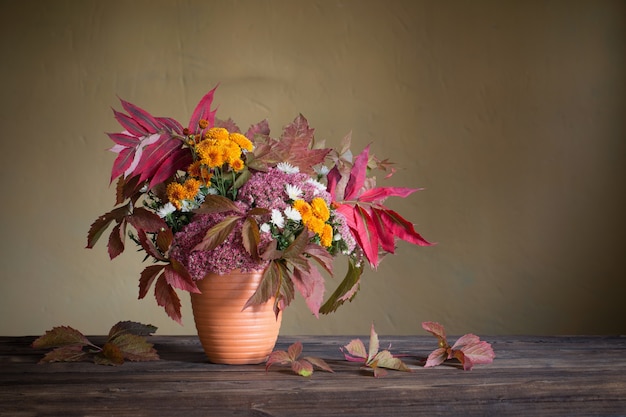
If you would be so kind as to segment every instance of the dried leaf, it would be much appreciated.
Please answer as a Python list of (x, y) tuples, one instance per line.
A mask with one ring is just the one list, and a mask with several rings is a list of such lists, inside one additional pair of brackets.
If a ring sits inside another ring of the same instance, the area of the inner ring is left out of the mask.
[(83, 346), (79, 345), (69, 345), (65, 346), (59, 347), (45, 354), (43, 358), (38, 362), (40, 364), (44, 363), (59, 362), (75, 362), (84, 360), (88, 358), (89, 354), (83, 350)]
[(147, 342), (144, 336), (128, 333), (124, 333), (117, 336), (106, 344), (112, 344), (117, 347), (123, 358), (132, 361), (152, 361), (160, 359), (152, 344)]
[(241, 217), (240, 215), (232, 215), (226, 217), (221, 221), (207, 231), (201, 242), (196, 245), (193, 250), (202, 250), (209, 251), (214, 249), (222, 243), (230, 234), (234, 229)]
[(124, 357), (119, 347), (114, 344), (115, 343), (107, 342), (103, 345), (102, 351), (97, 354), (94, 358), (94, 363), (101, 365), (120, 365), (124, 363)]
[(157, 327), (150, 325), (146, 325), (138, 322), (130, 321), (121, 321), (117, 323), (110, 329), (108, 337), (109, 339), (113, 339), (119, 335), (127, 333), (139, 336), (146, 336), (156, 332)]
[(314, 372), (314, 367), (332, 373), (333, 371), (327, 363), (321, 359), (312, 357), (299, 358), (303, 349), (301, 341), (297, 341), (289, 346), (287, 351), (275, 351), (270, 354), (266, 362), (266, 373), (271, 366), (276, 364), (285, 365), (290, 365), (293, 372), (298, 375), (308, 377)]
[(79, 331), (69, 326), (59, 326), (53, 328), (38, 338), (32, 343), (32, 347), (36, 349), (45, 349), (72, 345), (81, 347), (84, 346), (92, 345), (90, 341)]
[(360, 277), (363, 271), (363, 265), (357, 266), (354, 263), (350, 258), (348, 269), (344, 278), (340, 284), (329, 298), (320, 309), (320, 313), (327, 314), (333, 312), (346, 301), (351, 301), (357, 292), (359, 287)]

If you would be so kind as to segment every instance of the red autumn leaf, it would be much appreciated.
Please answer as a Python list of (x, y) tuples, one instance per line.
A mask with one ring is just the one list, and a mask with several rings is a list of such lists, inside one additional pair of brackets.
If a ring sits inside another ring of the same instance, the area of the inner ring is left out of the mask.
[(120, 222), (123, 220), (126, 215), (128, 210), (128, 206), (123, 206), (114, 209), (100, 216), (92, 223), (88, 232), (87, 241), (87, 248), (92, 248), (108, 227), (113, 221)]
[(208, 230), (202, 240), (195, 246), (193, 250), (202, 250), (209, 251), (220, 245), (230, 234), (234, 229), (241, 217), (240, 215), (231, 215), (226, 217)]
[(423, 238), (420, 234), (415, 231), (413, 224), (406, 220), (395, 211), (387, 209), (380, 210), (380, 216), (385, 226), (397, 237), (410, 243), (420, 246), (431, 246), (432, 244)]
[(140, 299), (144, 298), (153, 282), (166, 266), (167, 265), (161, 264), (159, 265), (151, 265), (146, 267), (142, 272), (140, 276), (139, 287), (139, 294), (138, 298)]
[(262, 121), (250, 126), (245, 135), (248, 139), (253, 140), (257, 135), (268, 136), (270, 133), (270, 129), (269, 124), (267, 119), (262, 120)]
[(362, 249), (368, 261), (372, 267), (376, 268), (378, 264), (378, 233), (370, 215), (367, 210), (359, 205), (355, 205), (354, 208), (354, 217), (356, 226), (354, 235), (359, 245)]
[(135, 105), (126, 101), (120, 99), (122, 106), (133, 120), (139, 125), (148, 133), (152, 134), (157, 132), (161, 129), (161, 125), (158, 120), (146, 111)]
[(311, 265), (308, 271), (306, 271), (300, 268), (294, 268), (291, 278), (295, 287), (303, 297), (308, 308), (317, 317), (319, 317), (319, 311), (323, 301), (325, 288), (324, 282), (324, 278), (316, 268)]
[(452, 347), (447, 341), (445, 329), (442, 325), (436, 322), (422, 322), (422, 328), (437, 337), (439, 347), (429, 354), (425, 367), (433, 367), (441, 364), (447, 360), (454, 359), (458, 360), (462, 365), (464, 370), (471, 370), (474, 364), (485, 364), (492, 363), (495, 355), (491, 346), (488, 342), (481, 341), (479, 337), (473, 334), (466, 334), (459, 338)]
[(197, 105), (193, 112), (189, 122), (188, 129), (191, 132), (195, 132), (198, 126), (198, 122), (202, 119), (209, 121), (208, 127), (213, 127), (215, 120), (215, 116), (216, 110), (211, 110), (211, 106), (213, 99), (215, 90), (217, 89), (217, 84), (214, 88), (204, 95)]
[(168, 284), (175, 288), (190, 292), (191, 293), (201, 293), (195, 282), (191, 277), (183, 265), (173, 258), (170, 258), (170, 264), (165, 266), (163, 274)]
[(367, 171), (367, 165), (369, 157), (369, 144), (355, 159), (354, 163), (350, 172), (350, 174), (344, 193), (344, 200), (350, 200), (355, 199), (362, 188), (365, 182)]
[(157, 280), (155, 287), (155, 296), (158, 305), (164, 307), (167, 315), (178, 323), (182, 325), (181, 307), (181, 303), (179, 298), (172, 286), (167, 281), (163, 273), (161, 274)]
[(254, 151), (255, 159), (254, 166), (269, 165), (274, 165), (280, 162), (286, 162), (298, 167), (302, 173), (314, 174), (313, 166), (317, 165), (323, 162), (331, 149), (313, 149), (314, 139), (314, 129), (310, 128), (306, 119), (301, 113), (293, 122), (285, 126), (279, 140), (274, 139), (267, 136), (256, 136), (255, 141), (256, 147)]
[(114, 259), (116, 257), (124, 251), (124, 241), (126, 233), (126, 221), (124, 220), (119, 223), (113, 228), (111, 233), (109, 236), (108, 244), (107, 246), (110, 259)]
[(395, 187), (377, 187), (364, 191), (358, 198), (359, 202), (364, 202), (381, 203), (387, 198), (392, 196), (396, 196), (404, 198), (407, 197), (416, 191), (419, 191), (420, 189), (413, 188)]

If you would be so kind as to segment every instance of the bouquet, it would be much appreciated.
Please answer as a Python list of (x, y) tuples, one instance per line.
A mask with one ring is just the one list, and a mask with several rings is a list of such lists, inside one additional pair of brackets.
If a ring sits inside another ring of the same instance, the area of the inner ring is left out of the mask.
[[(328, 148), (314, 140), (314, 132), (302, 114), (284, 128), (278, 138), (271, 136), (267, 120), (254, 124), (244, 134), (232, 119), (219, 120), (211, 107), (216, 87), (200, 100), (186, 128), (173, 118), (154, 116), (131, 103), (120, 100), (125, 113), (114, 110), (114, 116), (124, 131), (107, 134), (115, 144), (110, 150), (117, 154), (111, 173), (111, 183), (116, 182), (116, 207), (96, 219), (89, 229), (87, 247), (92, 248), (109, 226), (113, 226), (108, 238), (108, 252), (111, 260), (124, 252), (127, 236), (154, 262), (144, 268), (139, 277), (139, 299), (144, 298), (153, 285), (156, 301), (174, 321), (181, 323), (181, 304), (176, 289), (198, 294), (197, 282), (209, 271), (221, 274), (236, 270), (244, 271), (263, 270), (263, 279), (245, 307), (266, 302), (274, 297), (274, 310), (276, 314), (290, 304), (297, 290), (315, 316), (332, 312), (346, 301), (351, 301), (359, 289), (364, 263), (376, 268), (385, 253), (394, 253), (397, 238), (421, 246), (431, 245), (414, 228), (413, 224), (383, 204), (388, 196), (406, 197), (419, 189), (398, 187), (378, 187), (371, 171), (378, 169), (387, 172), (387, 178), (393, 174), (392, 164), (371, 155), (368, 146), (354, 157), (350, 149), (350, 135), (345, 137), (339, 149)], [(333, 259), (338, 256), (348, 257), (346, 276), (325, 301), (325, 275), (333, 277)]]

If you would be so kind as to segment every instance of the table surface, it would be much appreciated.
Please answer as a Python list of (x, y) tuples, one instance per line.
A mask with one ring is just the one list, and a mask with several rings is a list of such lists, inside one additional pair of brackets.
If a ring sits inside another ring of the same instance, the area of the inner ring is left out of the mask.
[[(0, 416), (82, 416), (86, 415), (161, 416), (175, 415), (186, 416), (422, 416), (452, 415), (471, 416), (626, 416), (626, 336), (587, 336), (557, 337), (503, 336), (480, 338), (492, 344), (496, 357), (492, 364), (476, 366), (467, 372), (454, 366), (422, 367), (424, 358), (436, 347), (436, 339), (430, 336), (392, 337), (380, 335), (381, 348), (391, 344), (392, 353), (412, 355), (402, 358), (414, 372), (390, 371), (384, 378), (376, 378), (359, 364), (345, 361), (339, 349), (356, 336), (322, 336), (280, 337), (276, 349), (284, 350), (295, 341), (303, 342), (304, 354), (325, 359), (335, 372), (316, 371), (310, 378), (296, 376), (287, 367), (273, 366), (267, 373), (264, 365), (218, 365), (207, 362), (196, 336), (150, 336), (162, 360), (152, 362), (127, 362), (120, 366), (101, 366), (89, 362), (38, 364), (44, 353), (29, 347), (35, 337), (0, 337)], [(96, 344), (104, 341), (104, 337), (89, 337)], [(369, 337), (358, 337), (367, 345)]]

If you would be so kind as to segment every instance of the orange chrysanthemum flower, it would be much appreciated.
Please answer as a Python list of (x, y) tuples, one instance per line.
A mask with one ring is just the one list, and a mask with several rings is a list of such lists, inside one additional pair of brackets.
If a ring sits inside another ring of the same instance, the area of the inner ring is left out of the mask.
[(320, 235), (320, 244), (325, 247), (330, 247), (332, 243), (333, 237), (333, 231), (332, 226), (326, 223)]
[(230, 162), (230, 165), (234, 171), (238, 172), (242, 170), (244, 168), (244, 164), (243, 160), (239, 159), (233, 160), (235, 161)]
[(293, 208), (297, 210), (300, 214), (303, 220), (303, 222), (307, 219), (313, 216), (312, 211), (310, 204), (305, 201), (306, 200), (299, 199), (295, 200), (293, 204)]
[(311, 206), (313, 214), (322, 221), (326, 222), (330, 217), (330, 212), (326, 203), (323, 199), (319, 197), (315, 197), (311, 202)]
[(237, 144), (240, 148), (246, 150), (246, 151), (250, 151), (254, 149), (254, 147), (251, 141), (246, 137), (242, 134), (238, 133), (234, 132), (236, 133), (231, 133), (229, 137), (231, 141), (232, 141)]
[(189, 200), (193, 200), (195, 198), (199, 191), (201, 184), (202, 183), (198, 180), (193, 178), (188, 178), (183, 185), (185, 192), (185, 199)]
[(198, 127), (199, 125), (200, 129), (204, 129), (208, 127), (209, 123), (206, 119), (200, 119), (198, 122)]
[(185, 187), (181, 184), (176, 182), (172, 182), (166, 187), (166, 192), (169, 202), (173, 204), (176, 208), (180, 210), (182, 206), (182, 201), (185, 197), (186, 192)]

